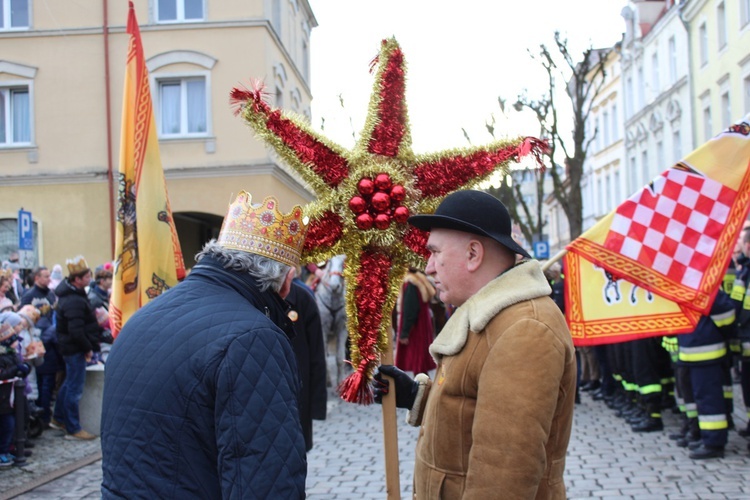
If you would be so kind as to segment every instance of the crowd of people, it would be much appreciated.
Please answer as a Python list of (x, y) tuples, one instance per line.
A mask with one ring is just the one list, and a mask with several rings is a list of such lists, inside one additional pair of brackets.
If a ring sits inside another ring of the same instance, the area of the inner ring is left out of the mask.
[[(22, 461), (18, 455), (31, 456), (34, 443), (30, 436), (38, 437), (39, 432), (29, 432), (22, 447), (15, 441), (17, 425), (28, 429), (34, 419), (40, 432), (51, 428), (65, 431), (65, 439), (90, 440), (96, 437), (80, 426), (79, 403), (83, 393), (87, 366), (104, 362), (102, 346), (112, 344), (112, 338), (109, 332), (109, 292), (112, 282), (112, 263), (104, 263), (92, 272), (84, 258), (80, 256), (66, 261), (67, 276), (63, 277), (62, 265), (55, 265), (51, 270), (43, 265), (30, 270), (21, 269), (17, 252), (11, 252), (0, 268), (0, 467), (7, 467)], [(16, 422), (16, 407), (19, 403), (24, 405), (24, 422)], [(15, 398), (14, 390), (19, 381), (24, 381), (23, 398)]]
[[(702, 316), (693, 332), (674, 336), (644, 338), (621, 343), (576, 348), (579, 368), (576, 401), (580, 402), (581, 393), (588, 393), (593, 400), (601, 402), (623, 419), (632, 432), (644, 433), (665, 431), (662, 412), (666, 410), (679, 414), (681, 426), (669, 435), (677, 447), (687, 448), (689, 458), (699, 460), (724, 457), (729, 432), (735, 430), (743, 437), (750, 438), (750, 410), (747, 425), (735, 425), (733, 417), (735, 406), (733, 384), (740, 383), (743, 407), (750, 408), (750, 294), (747, 289), (750, 281), (750, 224), (746, 224), (741, 233), (728, 269), (708, 315)], [(546, 274), (554, 289), (563, 287), (560, 269), (552, 265)], [(564, 309), (564, 300), (557, 303)]]

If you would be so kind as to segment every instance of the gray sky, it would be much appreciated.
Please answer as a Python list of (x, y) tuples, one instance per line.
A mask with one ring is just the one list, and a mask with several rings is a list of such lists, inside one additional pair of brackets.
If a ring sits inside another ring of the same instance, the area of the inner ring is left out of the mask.
[[(406, 92), (414, 152), (422, 153), (467, 146), (461, 128), (467, 129), (474, 145), (492, 141), (484, 125), (495, 114), (497, 135), (538, 134), (538, 128), (530, 117), (520, 118), (511, 111), (509, 120), (501, 115), (497, 99), (501, 95), (511, 103), (526, 88), (532, 97), (543, 93), (546, 77), (540, 65), (530, 59), (527, 49), (535, 51), (542, 42), (552, 47), (554, 30), (558, 30), (568, 37), (573, 54), (578, 54), (591, 44), (595, 47), (608, 47), (620, 40), (625, 24), (619, 13), (626, 4), (625, 0), (528, 0), (520, 2), (491, 0), (465, 0), (458, 2), (443, 0), (309, 0), (319, 24), (312, 32), (311, 47), (312, 111), (314, 128), (320, 129), (321, 117), (325, 118), (325, 135), (345, 147), (353, 146), (352, 129), (359, 134), (365, 117), (373, 82), (368, 65), (378, 53), (381, 39), (395, 36), (404, 52), (408, 66)], [(339, 94), (343, 96), (345, 108), (340, 107)]]

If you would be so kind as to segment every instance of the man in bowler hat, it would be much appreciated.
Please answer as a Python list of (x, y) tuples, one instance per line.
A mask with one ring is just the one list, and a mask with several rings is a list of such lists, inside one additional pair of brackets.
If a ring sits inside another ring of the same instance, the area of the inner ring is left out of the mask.
[(551, 290), (538, 262), (511, 238), (511, 222), (507, 209), (499, 200), (482, 191), (466, 190), (447, 195), (434, 214), (412, 216), (408, 223), (429, 233), (427, 245), (430, 254), (425, 271), (434, 281), (442, 301), (457, 308), (429, 349), (438, 364), (434, 382), (424, 373), (413, 378), (393, 366), (380, 366), (374, 387), (379, 402), (390, 387), (383, 374), (394, 379), (397, 406), (409, 409), (407, 420), (413, 425), (422, 425), (415, 459), (414, 498), (566, 498), (563, 477), (566, 452), (571, 431), (576, 379), (576, 365), (571, 336), (562, 313), (550, 297)]

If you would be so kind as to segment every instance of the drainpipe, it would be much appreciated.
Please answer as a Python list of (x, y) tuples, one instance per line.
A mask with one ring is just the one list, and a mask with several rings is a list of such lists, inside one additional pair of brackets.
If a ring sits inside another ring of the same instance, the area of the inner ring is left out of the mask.
[(103, 12), (103, 34), (104, 56), (105, 96), (106, 122), (107, 152), (107, 173), (109, 197), (110, 229), (111, 254), (114, 259), (115, 251), (115, 198), (112, 155), (112, 125), (109, 64), (109, 38), (108, 15), (108, 0), (102, 0)]
[(678, 5), (679, 13), (679, 17), (687, 33), (688, 47), (688, 68), (689, 70), (688, 75), (689, 97), (690, 106), (689, 115), (691, 122), (691, 146), (689, 150), (695, 149), (697, 142), (697, 133), (694, 118), (695, 114), (693, 111), (695, 104), (695, 92), (693, 78), (693, 57), (692, 40), (689, 23), (685, 20), (684, 13), (684, 9), (687, 2), (683, 1)]

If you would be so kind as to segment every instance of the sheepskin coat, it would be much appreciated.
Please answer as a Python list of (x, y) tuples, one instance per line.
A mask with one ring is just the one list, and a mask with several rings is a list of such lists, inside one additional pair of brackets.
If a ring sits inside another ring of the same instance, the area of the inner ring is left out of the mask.
[(536, 260), (518, 264), (490, 282), (455, 311), (429, 350), (438, 363), (434, 382), (424, 382), (409, 416), (412, 423), (421, 425), (415, 461), (414, 499), (478, 499), (501, 498), (526, 499), (565, 499), (563, 475), (573, 416), (576, 376), (576, 364), (572, 340), (563, 315), (550, 297), (551, 289)]

